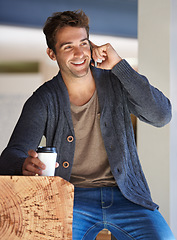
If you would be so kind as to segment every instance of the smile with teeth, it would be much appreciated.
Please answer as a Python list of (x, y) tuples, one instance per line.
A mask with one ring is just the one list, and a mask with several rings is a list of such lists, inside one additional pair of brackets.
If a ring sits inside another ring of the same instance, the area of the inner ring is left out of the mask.
[(82, 65), (85, 61), (84, 59), (83, 61), (77, 62), (72, 62), (72, 64), (77, 65)]

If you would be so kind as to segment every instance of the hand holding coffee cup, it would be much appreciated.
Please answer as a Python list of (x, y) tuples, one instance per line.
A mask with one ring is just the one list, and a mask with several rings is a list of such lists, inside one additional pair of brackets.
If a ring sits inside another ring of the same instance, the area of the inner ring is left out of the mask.
[(38, 147), (37, 151), (36, 152), (38, 153), (38, 157), (42, 163), (46, 166), (44, 170), (42, 170), (42, 172), (41, 176), (54, 176), (56, 164), (56, 160), (57, 156), (56, 148), (54, 147)]
[[(60, 163), (56, 162), (56, 149), (48, 149), (51, 154), (51, 150), (53, 154), (53, 152), (54, 152), (52, 160), (56, 163), (54, 164), (53, 165), (50, 161), (49, 156), (50, 155), (46, 155), (49, 157), (47, 158), (49, 161), (46, 162), (41, 155), (40, 159), (41, 158), (43, 160), (40, 160), (38, 156), (37, 150), (35, 151), (31, 149), (31, 150), (28, 151), (28, 156), (25, 160), (22, 166), (22, 175), (27, 176), (33, 176), (37, 175), (41, 176), (54, 175), (55, 169), (56, 168), (60, 165), (58, 164)], [(47, 169), (45, 168), (49, 165), (47, 164), (51, 164), (55, 167), (54, 168), (52, 172), (52, 174), (43, 172), (43, 171)], [(44, 149), (44, 153), (46, 149), (40, 146), (38, 152), (42, 153)], [(55, 158), (55, 161), (54, 160)], [(46, 174), (48, 175), (45, 175)]]

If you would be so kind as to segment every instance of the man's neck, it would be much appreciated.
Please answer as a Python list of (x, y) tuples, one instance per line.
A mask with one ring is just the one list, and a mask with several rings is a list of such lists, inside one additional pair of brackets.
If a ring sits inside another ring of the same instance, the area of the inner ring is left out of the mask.
[(79, 77), (74, 78), (74, 77), (69, 78), (65, 76), (62, 75), (64, 81), (67, 88), (70, 100), (70, 102), (76, 105), (80, 106), (85, 104), (90, 100), (94, 93), (96, 88), (95, 82), (92, 74), (91, 69), (86, 76), (77, 78)]

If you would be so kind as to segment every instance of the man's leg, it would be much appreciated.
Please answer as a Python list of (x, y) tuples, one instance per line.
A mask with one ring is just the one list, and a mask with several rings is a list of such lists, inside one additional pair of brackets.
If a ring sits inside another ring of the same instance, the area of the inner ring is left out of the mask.
[(158, 210), (152, 211), (131, 202), (124, 197), (121, 193), (118, 187), (105, 187), (101, 188), (96, 188), (88, 189), (76, 188), (75, 192), (75, 196), (73, 216), (73, 240), (94, 240), (98, 233), (100, 231), (105, 228), (112, 232), (116, 239), (127, 240), (171, 240), (175, 240), (175, 239), (170, 229), (162, 216)]
[[(175, 239), (169, 227), (164, 219), (158, 210), (152, 211), (133, 203), (128, 200), (123, 196), (118, 188), (113, 188), (113, 202), (111, 206), (103, 209), (108, 230), (111, 231), (115, 238), (120, 239), (120, 234), (127, 234), (127, 240), (131, 238), (138, 240), (175, 240)], [(104, 203), (106, 200), (106, 193), (105, 195), (105, 199), (103, 199)]]
[(94, 240), (97, 235), (104, 227), (102, 220), (102, 213), (100, 195), (100, 188), (75, 188), (74, 199), (73, 220), (73, 240), (83, 240), (81, 239), (88, 240)]

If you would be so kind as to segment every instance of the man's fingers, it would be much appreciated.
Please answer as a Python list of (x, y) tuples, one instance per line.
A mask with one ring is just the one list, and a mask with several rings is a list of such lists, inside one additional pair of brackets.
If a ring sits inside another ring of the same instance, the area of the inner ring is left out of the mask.
[(36, 173), (25, 170), (23, 172), (24, 177), (25, 176), (35, 176), (36, 174)]
[[(122, 60), (122, 59), (117, 53), (113, 47), (112, 47), (110, 43), (105, 44), (101, 46), (97, 46), (92, 43), (92, 57), (96, 64), (95, 65), (96, 67), (104, 69), (112, 69), (116, 64)], [(93, 66), (93, 63), (92, 64)]]
[[(38, 153), (33, 150), (29, 150), (28, 152), (29, 156), (26, 158), (22, 169), (23, 175), (28, 176), (35, 176), (36, 174), (41, 175), (42, 175), (42, 169), (43, 171), (46, 167), (44, 163), (38, 158)], [(55, 168), (59, 167), (59, 163), (57, 162), (56, 161)]]
[(93, 48), (92, 52), (93, 50), (92, 54), (94, 61), (98, 62), (100, 60), (104, 61), (106, 56), (106, 54), (103, 50), (103, 48), (102, 50), (100, 46), (100, 49), (98, 46), (97, 48)]
[(34, 173), (34, 176), (36, 174), (41, 175), (42, 173), (42, 169), (40, 169), (37, 165), (33, 164), (30, 162), (31, 163), (27, 164), (25, 170), (29, 171), (30, 172)]
[(40, 175), (42, 174), (42, 170), (34, 164), (28, 159), (27, 158), (25, 165), (24, 163), (23, 171), (23, 175), (28, 175), (32, 176), (36, 174)]
[(56, 161), (55, 168), (58, 168), (59, 167), (59, 163), (57, 162)]
[(34, 166), (43, 170), (46, 168), (45, 164), (40, 160), (38, 159), (40, 158), (31, 158), (31, 162), (33, 166), (34, 164)]
[(37, 158), (38, 157), (38, 153), (37, 152), (33, 150), (29, 150), (28, 153), (29, 156), (32, 157)]
[(38, 153), (33, 150), (29, 150), (28, 152), (29, 156), (26, 158), (22, 169), (23, 175), (33, 176), (37, 174), (40, 175), (42, 174), (42, 169), (43, 171), (46, 167), (45, 164), (42, 163), (38, 158)]
[(29, 162), (32, 163), (32, 164), (37, 166), (37, 167), (42, 169), (43, 170), (44, 170), (46, 166), (44, 166), (46, 165), (41, 162), (43, 161), (40, 161), (38, 157), (38, 153), (37, 152), (33, 150), (29, 150), (28, 152), (29, 158)]

